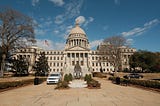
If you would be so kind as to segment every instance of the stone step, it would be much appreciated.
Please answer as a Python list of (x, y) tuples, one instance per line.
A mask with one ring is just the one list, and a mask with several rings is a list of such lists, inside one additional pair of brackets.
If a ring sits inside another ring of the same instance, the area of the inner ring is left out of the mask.
[(74, 81), (70, 82), (69, 87), (74, 88), (82, 88), (87, 87), (86, 81), (80, 80), (72, 80)]

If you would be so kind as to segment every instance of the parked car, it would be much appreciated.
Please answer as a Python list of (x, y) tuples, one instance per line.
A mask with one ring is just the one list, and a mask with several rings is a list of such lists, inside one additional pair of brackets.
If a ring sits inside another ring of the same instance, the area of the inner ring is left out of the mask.
[(47, 79), (47, 84), (54, 84), (58, 83), (61, 79), (62, 78), (61, 73), (57, 72), (53, 72), (55, 73), (50, 73)]
[(143, 78), (143, 75), (136, 73), (132, 73), (124, 76), (122, 77), (128, 79), (133, 78)]

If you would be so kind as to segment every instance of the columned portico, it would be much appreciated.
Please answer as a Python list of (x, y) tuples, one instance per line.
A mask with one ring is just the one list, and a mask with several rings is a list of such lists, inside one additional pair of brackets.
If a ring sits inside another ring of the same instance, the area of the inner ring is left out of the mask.
[[(77, 22), (76, 23), (76, 24), (74, 28), (72, 29), (71, 30), (67, 39), (67, 40), (65, 48), (65, 52), (67, 56), (66, 59), (67, 57), (66, 61), (67, 65), (64, 69), (64, 73), (69, 73), (77, 75), (78, 78), (80, 76), (78, 75), (84, 76), (86, 75), (84, 74), (88, 74), (90, 73), (89, 71), (88, 60), (90, 51), (89, 44), (88, 40), (85, 33), (83, 29), (82, 30)], [(81, 71), (75, 71), (78, 69), (75, 67), (80, 67)], [(82, 74), (83, 72), (83, 75)]]

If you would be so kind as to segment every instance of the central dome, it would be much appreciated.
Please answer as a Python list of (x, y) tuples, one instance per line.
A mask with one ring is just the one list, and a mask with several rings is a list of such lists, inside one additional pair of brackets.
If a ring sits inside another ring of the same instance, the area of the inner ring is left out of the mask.
[(74, 28), (72, 29), (71, 30), (69, 34), (69, 35), (72, 34), (78, 34), (76, 33), (81, 34), (87, 35), (86, 34), (82, 28), (81, 29), (78, 22), (76, 22), (76, 24)]

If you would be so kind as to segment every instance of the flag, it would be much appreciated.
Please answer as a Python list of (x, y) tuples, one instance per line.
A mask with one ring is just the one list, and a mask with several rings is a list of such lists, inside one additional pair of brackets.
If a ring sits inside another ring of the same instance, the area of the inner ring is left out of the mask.
[(49, 44), (47, 40), (45, 40), (44, 43), (45, 45), (49, 46)]

